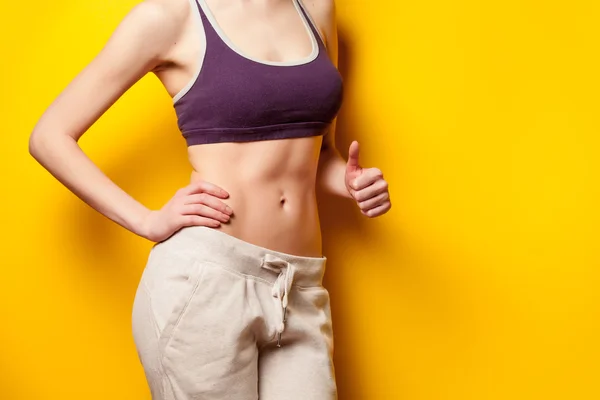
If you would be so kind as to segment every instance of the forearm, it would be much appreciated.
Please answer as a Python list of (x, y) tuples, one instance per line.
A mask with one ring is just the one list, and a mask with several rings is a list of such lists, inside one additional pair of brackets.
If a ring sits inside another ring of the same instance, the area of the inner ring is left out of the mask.
[(346, 161), (343, 158), (337, 149), (332, 145), (321, 150), (318, 169), (318, 185), (327, 193), (346, 198), (352, 199), (352, 198), (346, 187), (345, 182)]
[(81, 199), (93, 208), (108, 218), (134, 233), (142, 236), (142, 222), (150, 210), (135, 200), (108, 178), (85, 154), (74, 139), (67, 135), (45, 135), (40, 132), (31, 135), (29, 147), (32, 156), (65, 186)]

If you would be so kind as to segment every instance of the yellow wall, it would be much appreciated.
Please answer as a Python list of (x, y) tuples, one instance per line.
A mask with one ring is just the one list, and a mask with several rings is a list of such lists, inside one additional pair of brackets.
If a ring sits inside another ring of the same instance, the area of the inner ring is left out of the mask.
[[(600, 349), (599, 194), (600, 151), (598, 32), (599, 8), (596, 1), (378, 1), (338, 0), (341, 49), (347, 96), (339, 121), (338, 144), (344, 155), (352, 139), (361, 141), (363, 164), (381, 167), (390, 183), (394, 204), (391, 214), (376, 220), (364, 219), (350, 203), (328, 200), (321, 206), (336, 338), (336, 369), (342, 400), (531, 399), (600, 399)], [(12, 1), (0, 4), (0, 92), (1, 249), (0, 310), (0, 399), (150, 399), (132, 340), (130, 326), (131, 301), (150, 245), (97, 214), (64, 189), (27, 154), (27, 136), (43, 109), (95, 54), (135, 1)], [(83, 137), (82, 146), (113, 180), (149, 207), (159, 207), (188, 177), (185, 146), (177, 131), (169, 97), (151, 75), (135, 86)]]

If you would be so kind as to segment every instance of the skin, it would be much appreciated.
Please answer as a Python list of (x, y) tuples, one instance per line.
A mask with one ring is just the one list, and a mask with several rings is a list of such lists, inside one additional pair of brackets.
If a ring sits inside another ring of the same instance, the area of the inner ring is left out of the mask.
[[(353, 200), (366, 217), (378, 217), (391, 208), (388, 186), (379, 168), (361, 168), (359, 162), (359, 144), (351, 143), (348, 160), (344, 160), (334, 145), (335, 119), (324, 136), (267, 141), (198, 145), (187, 148), (192, 171), (190, 184), (178, 190), (160, 210), (150, 210), (130, 196), (110, 180), (85, 154), (78, 145), (79, 138), (124, 92), (150, 71), (159, 78), (168, 93), (173, 96), (192, 79), (202, 44), (193, 13), (198, 12), (185, 0), (146, 0), (136, 6), (125, 16), (101, 51), (70, 83), (41, 116), (30, 137), (29, 147), (31, 155), (63, 184), (97, 211), (134, 233), (152, 241), (163, 241), (182, 227), (196, 225), (208, 226), (254, 244), (290, 254), (321, 257), (321, 237), (316, 198), (316, 186), (320, 185), (328, 193)], [(302, 59), (311, 52), (311, 42), (299, 15), (290, 0), (207, 0), (210, 9), (224, 32), (242, 53), (260, 60), (285, 61)], [(304, 4), (324, 39), (332, 62), (337, 66), (337, 34), (334, 0), (306, 0)], [(272, 35), (283, 31), (286, 35)]]

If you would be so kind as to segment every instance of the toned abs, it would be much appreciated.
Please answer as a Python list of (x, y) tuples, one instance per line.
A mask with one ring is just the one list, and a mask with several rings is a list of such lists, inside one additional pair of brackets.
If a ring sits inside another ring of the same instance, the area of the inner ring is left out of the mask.
[(216, 229), (256, 245), (287, 253), (312, 257), (322, 257), (320, 225), (316, 201), (315, 185), (318, 162), (322, 137), (313, 137), (253, 142), (231, 143), (219, 143), (188, 147), (188, 154), (193, 169), (191, 181), (200, 179), (216, 184), (228, 192), (230, 197), (222, 201), (233, 209), (233, 214), (229, 222)]

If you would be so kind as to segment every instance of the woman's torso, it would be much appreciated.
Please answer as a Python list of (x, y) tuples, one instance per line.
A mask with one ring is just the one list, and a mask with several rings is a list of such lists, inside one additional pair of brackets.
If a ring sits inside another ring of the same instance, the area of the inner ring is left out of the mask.
[[(191, 180), (202, 179), (220, 186), (231, 195), (223, 201), (235, 211), (229, 223), (221, 224), (220, 230), (253, 244), (292, 254), (318, 257), (322, 255), (320, 229), (315, 190), (316, 175), (322, 137), (317, 135), (309, 137), (230, 143), (214, 143), (188, 146), (188, 156), (193, 169)], [(302, 19), (292, 1), (282, 0), (264, 5), (247, 3), (236, 0), (205, 0), (221, 31), (240, 53), (258, 60), (285, 62), (305, 59), (312, 52), (313, 44)], [(176, 96), (193, 77), (201, 53), (206, 45), (198, 33), (198, 27), (193, 15), (196, 11), (190, 3), (188, 17), (182, 29), (180, 40), (173, 47), (173, 67), (155, 72), (172, 96)], [(203, 60), (203, 68), (212, 60), (208, 57)], [(283, 65), (274, 68), (288, 68)]]
[(218, 229), (251, 243), (286, 253), (317, 257), (321, 256), (321, 239), (315, 192), (315, 180), (320, 144), (319, 138), (300, 138), (246, 143), (224, 143), (189, 147), (190, 161), (193, 167), (192, 180), (201, 179), (217, 184), (229, 193), (230, 197), (224, 200), (234, 211), (231, 220)]

